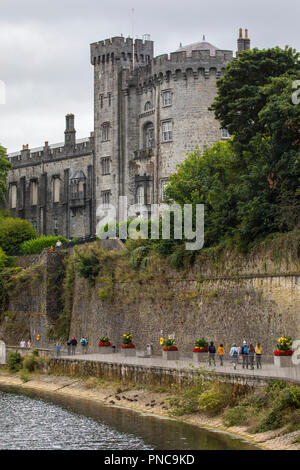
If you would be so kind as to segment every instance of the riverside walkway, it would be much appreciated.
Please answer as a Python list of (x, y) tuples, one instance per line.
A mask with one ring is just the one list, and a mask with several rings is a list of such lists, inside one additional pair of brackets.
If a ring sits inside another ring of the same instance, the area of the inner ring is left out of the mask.
[(216, 366), (209, 367), (207, 360), (203, 356), (203, 362), (193, 362), (193, 359), (188, 357), (180, 357), (178, 361), (166, 360), (159, 356), (154, 355), (149, 357), (143, 357), (143, 351), (137, 351), (137, 355), (133, 357), (124, 357), (122, 353), (104, 354), (94, 353), (88, 354), (64, 355), (62, 354), (60, 358), (72, 361), (88, 361), (115, 364), (138, 366), (153, 368), (158, 368), (179, 370), (193, 370), (202, 369), (214, 371), (216, 374), (224, 376), (242, 376), (256, 378), (263, 380), (268, 380), (272, 379), (289, 381), (300, 384), (300, 364), (290, 367), (279, 367), (274, 365), (272, 356), (266, 356), (262, 361), (262, 369), (243, 369), (242, 364), (238, 364), (236, 371), (229, 358), (224, 360), (224, 366), (220, 366), (218, 359), (216, 357)]

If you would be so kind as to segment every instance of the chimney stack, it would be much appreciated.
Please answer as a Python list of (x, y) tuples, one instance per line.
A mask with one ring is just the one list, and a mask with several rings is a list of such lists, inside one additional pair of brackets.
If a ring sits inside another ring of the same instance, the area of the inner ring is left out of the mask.
[(250, 48), (250, 40), (248, 36), (248, 29), (245, 29), (245, 39), (243, 36), (243, 31), (241, 27), (239, 30), (239, 37), (237, 41), (237, 55), (243, 51), (245, 50), (249, 50)]

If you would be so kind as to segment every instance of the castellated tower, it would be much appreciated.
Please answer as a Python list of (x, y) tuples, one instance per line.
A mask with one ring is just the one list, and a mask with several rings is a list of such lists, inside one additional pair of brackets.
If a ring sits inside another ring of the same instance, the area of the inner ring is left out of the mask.
[(116, 37), (91, 45), (91, 61), (94, 67), (94, 86), (95, 146), (96, 206), (107, 202), (117, 206), (119, 196), (127, 196), (129, 204), (140, 204), (148, 207), (154, 203), (161, 203), (164, 199), (164, 190), (170, 175), (176, 171), (176, 166), (184, 160), (186, 153), (194, 150), (196, 146), (203, 147), (212, 145), (219, 140), (228, 138), (226, 131), (221, 129), (212, 112), (208, 110), (216, 94), (216, 81), (224, 74), (226, 65), (234, 58), (232, 51), (220, 50), (205, 41), (181, 47), (178, 51), (153, 58), (153, 42), (120, 37)]

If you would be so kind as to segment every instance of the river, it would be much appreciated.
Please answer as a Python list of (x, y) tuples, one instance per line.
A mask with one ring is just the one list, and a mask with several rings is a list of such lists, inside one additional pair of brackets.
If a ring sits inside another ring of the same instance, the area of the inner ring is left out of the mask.
[(186, 450), (246, 450), (257, 449), (251, 443), (233, 437), (225, 433), (215, 432), (173, 420), (159, 418), (115, 407), (111, 407), (83, 399), (60, 396), (49, 393), (30, 391), (20, 393), (17, 388), (3, 386), (0, 390), (0, 449), (29, 450), (46, 450), (51, 449), (70, 450)]

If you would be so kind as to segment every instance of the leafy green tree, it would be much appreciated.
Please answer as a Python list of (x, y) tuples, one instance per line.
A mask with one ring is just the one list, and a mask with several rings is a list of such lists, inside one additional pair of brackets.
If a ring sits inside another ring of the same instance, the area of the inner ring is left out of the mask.
[(259, 114), (266, 104), (268, 97), (261, 88), (270, 83), (273, 78), (285, 75), (292, 75), (300, 70), (299, 55), (292, 48), (286, 47), (284, 50), (278, 47), (265, 50), (254, 49), (243, 52), (226, 67), (226, 74), (217, 82), (218, 92), (217, 96), (211, 107), (215, 112), (216, 118), (221, 122), (221, 126), (228, 129), (229, 133), (236, 136), (236, 143), (240, 143), (242, 147), (248, 144), (249, 140), (258, 133), (262, 135), (265, 130), (264, 123), (259, 119)]
[(0, 145), (0, 203), (4, 203), (5, 201), (5, 195), (7, 191), (7, 175), (8, 171), (11, 167), (11, 163), (5, 158), (6, 152), (5, 148)]
[(37, 237), (37, 233), (34, 229), (31, 223), (26, 220), (20, 219), (16, 219), (9, 217), (0, 217), (0, 246), (4, 251), (7, 255), (11, 255), (18, 254), (20, 250), (20, 247), (23, 242)]

